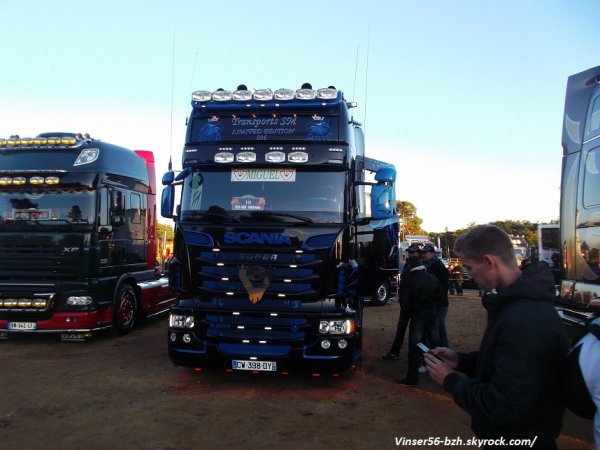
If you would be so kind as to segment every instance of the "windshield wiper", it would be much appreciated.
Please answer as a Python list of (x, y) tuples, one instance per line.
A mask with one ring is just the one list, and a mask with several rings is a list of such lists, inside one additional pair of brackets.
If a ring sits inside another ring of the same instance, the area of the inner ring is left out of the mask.
[(195, 220), (205, 218), (220, 219), (239, 223), (241, 221), (236, 218), (223, 213), (213, 212), (196, 212), (194, 213), (186, 213), (181, 216), (184, 217), (188, 220)]
[(274, 212), (266, 211), (262, 211), (260, 212), (256, 212), (252, 214), (252, 216), (261, 217), (287, 217), (302, 221), (310, 224), (314, 223), (312, 219), (308, 217), (298, 215), (289, 213)]

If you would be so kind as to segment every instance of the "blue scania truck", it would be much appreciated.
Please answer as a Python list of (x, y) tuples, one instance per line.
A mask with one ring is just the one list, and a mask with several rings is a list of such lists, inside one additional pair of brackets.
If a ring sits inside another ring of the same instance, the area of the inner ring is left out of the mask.
[[(373, 295), (381, 284), (398, 273), (398, 217), (395, 210), (395, 170), (392, 165), (365, 157), (363, 131), (349, 113), (355, 104), (345, 101), (342, 92), (332, 87), (316, 90), (305, 84), (301, 89), (251, 90), (242, 85), (236, 90), (194, 91), (180, 173), (168, 172), (163, 176), (162, 216), (175, 219), (174, 255), (169, 266), (170, 285), (179, 293), (179, 302), (170, 309), (168, 344), (170, 359), (179, 366), (200, 367), (217, 364), (227, 370), (279, 372), (302, 369), (320, 373), (346, 371), (360, 360), (362, 349), (363, 297)], [(175, 207), (176, 192), (181, 194)]]

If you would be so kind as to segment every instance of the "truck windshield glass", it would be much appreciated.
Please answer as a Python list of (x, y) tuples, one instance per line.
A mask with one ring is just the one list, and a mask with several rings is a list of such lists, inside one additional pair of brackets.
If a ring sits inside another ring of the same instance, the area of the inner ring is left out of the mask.
[(6, 225), (10, 224), (12, 227), (29, 226), (33, 223), (41, 224), (47, 226), (84, 226), (93, 224), (95, 220), (95, 191), (81, 190), (66, 191), (60, 190), (38, 190), (0, 191), (0, 224)]
[(238, 221), (339, 223), (343, 221), (344, 201), (345, 172), (311, 172), (288, 168), (241, 168), (218, 172), (194, 172), (185, 179), (182, 198), (182, 219), (187, 220), (227, 220)]

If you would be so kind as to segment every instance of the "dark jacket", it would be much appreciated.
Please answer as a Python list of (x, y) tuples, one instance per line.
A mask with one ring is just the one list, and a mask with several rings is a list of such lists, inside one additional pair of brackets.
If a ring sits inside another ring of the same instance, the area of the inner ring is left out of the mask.
[(537, 438), (536, 447), (553, 443), (561, 430), (564, 407), (560, 392), (560, 371), (569, 349), (568, 342), (564, 328), (553, 306), (555, 288), (553, 275), (546, 264), (537, 264), (529, 267), (515, 283), (494, 293), (484, 295), (483, 304), (488, 313), (488, 321), (479, 352), (459, 353), (459, 370), (468, 375), (467, 379), (456, 373), (449, 374), (444, 381), (444, 389), (453, 395), (454, 401), (472, 417), (472, 429), (479, 438)]
[(411, 314), (419, 313), (434, 314), (436, 305), (437, 280), (434, 276), (426, 272), (425, 267), (421, 265), (410, 269), (410, 271), (402, 282), (399, 295), (400, 297), (400, 303), (403, 308), (408, 307)]
[(449, 274), (448, 270), (440, 259), (436, 258), (427, 266), (427, 272), (433, 275), (437, 278), (439, 284), (437, 296), (437, 306), (449, 306), (448, 296)]

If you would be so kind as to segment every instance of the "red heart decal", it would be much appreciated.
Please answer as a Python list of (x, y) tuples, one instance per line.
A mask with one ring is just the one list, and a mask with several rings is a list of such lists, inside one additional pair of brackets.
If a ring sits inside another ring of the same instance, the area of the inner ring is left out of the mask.
[(233, 173), (236, 178), (236, 179), (241, 180), (245, 178), (247, 173), (247, 170), (245, 169), (235, 169)]

